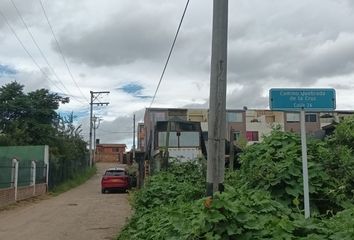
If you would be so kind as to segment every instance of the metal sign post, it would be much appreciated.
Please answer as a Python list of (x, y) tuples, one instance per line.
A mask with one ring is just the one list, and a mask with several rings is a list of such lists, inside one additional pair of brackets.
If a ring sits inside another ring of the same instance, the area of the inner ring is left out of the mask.
[(310, 210), (309, 187), (308, 168), (307, 155), (305, 111), (317, 112), (320, 111), (334, 111), (336, 104), (336, 97), (334, 89), (329, 89), (321, 88), (323, 89), (302, 88), (298, 89), (288, 88), (280, 89), (276, 88), (274, 89), (270, 89), (269, 94), (270, 108), (271, 110), (286, 111), (300, 111), (301, 144), (302, 150), (302, 162), (303, 180), (304, 202), (305, 219), (310, 218)]
[(306, 219), (310, 217), (310, 212), (309, 193), (309, 189), (308, 172), (307, 153), (306, 133), (305, 118), (305, 111), (301, 109), (300, 114), (300, 118), (301, 136), (302, 156), (302, 160), (303, 180), (304, 200), (304, 204), (305, 216)]

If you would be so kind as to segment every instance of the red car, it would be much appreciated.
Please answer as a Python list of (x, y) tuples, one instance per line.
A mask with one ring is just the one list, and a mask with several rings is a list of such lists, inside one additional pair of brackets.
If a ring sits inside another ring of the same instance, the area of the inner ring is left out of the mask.
[(115, 190), (123, 190), (125, 191), (130, 188), (130, 181), (129, 176), (124, 168), (110, 168), (105, 171), (105, 173), (102, 178), (101, 183), (101, 191), (102, 193), (106, 193), (106, 191)]

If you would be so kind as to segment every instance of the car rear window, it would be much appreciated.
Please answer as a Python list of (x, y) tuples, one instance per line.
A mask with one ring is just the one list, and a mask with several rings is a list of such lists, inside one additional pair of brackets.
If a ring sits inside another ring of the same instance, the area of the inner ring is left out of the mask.
[(107, 176), (123, 176), (125, 175), (125, 171), (119, 170), (108, 170), (110, 171), (106, 171), (105, 174)]

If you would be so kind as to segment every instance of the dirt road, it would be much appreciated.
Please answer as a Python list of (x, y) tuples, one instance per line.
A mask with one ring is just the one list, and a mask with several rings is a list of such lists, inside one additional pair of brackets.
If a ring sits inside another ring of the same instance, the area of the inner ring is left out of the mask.
[(115, 239), (118, 232), (124, 225), (131, 212), (127, 194), (101, 194), (100, 189), (100, 181), (103, 170), (108, 167), (112, 166), (112, 164), (101, 164), (97, 165), (98, 169), (98, 173), (84, 184), (58, 196), (32, 204), (5, 211), (0, 212), (0, 239), (5, 240), (98, 240)]

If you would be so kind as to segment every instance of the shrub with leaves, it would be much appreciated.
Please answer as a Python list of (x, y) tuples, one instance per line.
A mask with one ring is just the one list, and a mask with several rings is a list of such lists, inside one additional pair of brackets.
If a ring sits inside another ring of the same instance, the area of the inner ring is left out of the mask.
[[(225, 178), (225, 192), (214, 194), (213, 199), (203, 198), (205, 186), (205, 176), (199, 165), (194, 163), (172, 164), (168, 171), (158, 173), (150, 178), (148, 184), (135, 194), (134, 200), (135, 214), (118, 238), (119, 240), (134, 239), (184, 239), (188, 240), (207, 239), (287, 239), (291, 240), (354, 239), (354, 208), (353, 193), (354, 165), (353, 150), (348, 141), (335, 139), (344, 134), (335, 133), (333, 137), (324, 141), (312, 140), (308, 141), (308, 161), (311, 205), (312, 215), (310, 219), (304, 219), (302, 208), (303, 189), (302, 182), (302, 169), (300, 139), (297, 134), (274, 131), (270, 136), (266, 137), (262, 143), (247, 147), (241, 158), (241, 168), (236, 171), (227, 172)], [(348, 122), (342, 124), (352, 124)]]
[(199, 164), (192, 162), (187, 162), (183, 163), (171, 163), (168, 169), (152, 176), (143, 188), (134, 194), (134, 205), (137, 210), (142, 211), (150, 209), (158, 206), (180, 202), (188, 201), (201, 198), (204, 194), (205, 179)]
[(148, 212), (135, 214), (129, 225), (123, 231), (118, 239), (122, 240), (127, 239), (216, 239), (285, 239), (291, 236), (294, 228), (288, 216), (292, 212), (279, 203), (271, 199), (270, 195), (264, 191), (241, 189), (227, 186), (225, 192), (221, 194), (216, 194), (210, 204), (204, 204), (208, 199), (203, 199), (186, 202), (181, 202), (177, 204), (170, 204), (158, 206), (152, 209)]
[[(299, 135), (292, 133), (278, 131), (274, 131), (270, 136), (264, 138), (264, 142), (248, 147), (241, 157), (240, 179), (251, 188), (263, 189), (270, 192), (275, 199), (289, 206), (301, 208), (302, 204), (300, 204), (303, 198), (302, 158), (301, 157), (301, 143)], [(319, 210), (322, 214), (328, 210), (332, 210), (336, 211), (340, 209), (333, 196), (330, 192), (335, 191), (337, 186), (332, 176), (328, 173), (324, 162), (328, 161), (328, 151), (320, 141), (312, 140), (308, 142), (308, 161), (309, 187), (313, 208)]]

